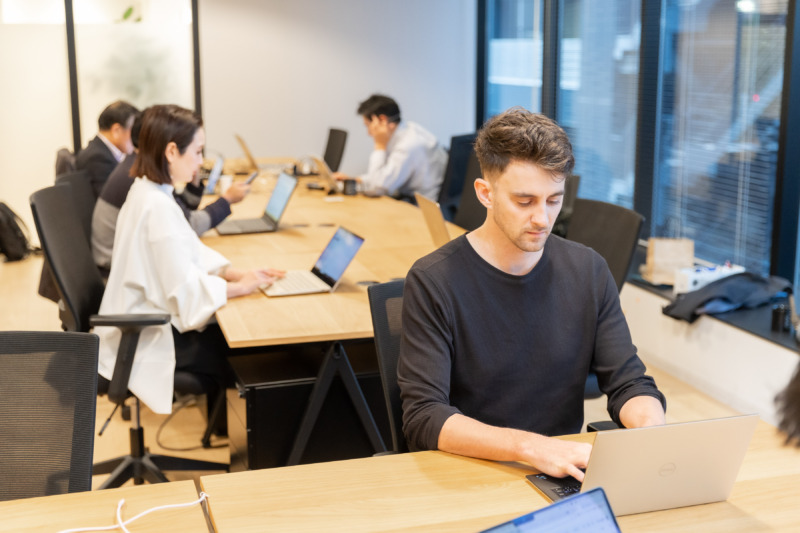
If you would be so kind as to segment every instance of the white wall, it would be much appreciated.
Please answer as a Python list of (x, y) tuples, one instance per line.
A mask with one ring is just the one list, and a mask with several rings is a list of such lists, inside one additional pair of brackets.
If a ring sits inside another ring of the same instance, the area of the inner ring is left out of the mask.
[[(704, 392), (708, 395), (742, 413), (758, 413), (763, 420), (776, 426), (778, 419), (773, 398), (786, 386), (800, 359), (796, 350), (791, 350), (711, 317), (702, 317), (692, 324), (663, 315), (661, 308), (669, 302), (664, 298), (630, 284), (626, 284), (621, 294), (621, 302), (634, 342), (644, 363), (653, 365)], [(670, 400), (667, 394), (667, 409)]]
[(423, 124), (448, 146), (450, 136), (474, 130), (476, 4), (474, 0), (406, 0), (390, 2), (369, 0), (226, 0), (201, 0), (199, 6), (203, 111), (207, 132), (207, 146), (231, 158), (243, 155), (233, 137), (236, 132), (244, 137), (256, 157), (322, 154), (329, 127), (339, 127), (350, 131), (340, 171), (352, 173), (364, 172), (371, 142), (356, 111), (358, 103), (374, 92), (384, 92), (397, 100), (405, 118)]

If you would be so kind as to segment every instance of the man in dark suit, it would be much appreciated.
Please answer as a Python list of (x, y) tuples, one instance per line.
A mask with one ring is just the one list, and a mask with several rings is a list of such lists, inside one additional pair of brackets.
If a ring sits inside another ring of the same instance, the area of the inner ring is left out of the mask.
[(86, 170), (96, 196), (99, 196), (106, 181), (118, 163), (128, 154), (133, 153), (133, 145), (131, 139), (131, 130), (135, 117), (139, 114), (139, 110), (129, 103), (122, 101), (117, 101), (106, 107), (100, 115), (98, 120), (99, 132), (76, 157), (76, 164), (77, 170)]

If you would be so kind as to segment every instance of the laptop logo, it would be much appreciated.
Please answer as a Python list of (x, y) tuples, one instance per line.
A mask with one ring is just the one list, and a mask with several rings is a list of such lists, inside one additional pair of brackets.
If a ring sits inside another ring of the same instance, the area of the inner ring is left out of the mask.
[(669, 477), (677, 472), (677, 467), (673, 462), (668, 462), (661, 466), (659, 470), (659, 474), (663, 477)]

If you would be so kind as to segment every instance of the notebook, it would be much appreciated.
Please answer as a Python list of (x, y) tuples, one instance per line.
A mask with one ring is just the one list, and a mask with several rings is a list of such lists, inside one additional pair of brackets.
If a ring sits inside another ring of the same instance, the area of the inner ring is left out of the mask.
[(756, 414), (643, 428), (603, 431), (597, 433), (582, 485), (572, 478), (555, 478), (542, 474), (525, 476), (545, 498), (555, 502), (576, 489), (582, 493), (602, 485), (617, 516), (723, 501), (729, 496), (758, 421)]
[(606, 533), (617, 533), (621, 531), (605, 494), (602, 488), (596, 488), (589, 491), (581, 493), (486, 530), (481, 533), (561, 533), (565, 532)]
[(442, 213), (439, 204), (431, 200), (417, 192), (414, 192), (417, 204), (422, 212), (426, 224), (433, 240), (435, 246), (438, 248), (448, 243), (451, 239)]
[(268, 296), (284, 296), (330, 292), (334, 291), (342, 277), (344, 272), (351, 262), (365, 240), (343, 227), (339, 227), (310, 271), (292, 270), (287, 272), (285, 277), (277, 281), (270, 286), (261, 290)]
[(216, 159), (214, 164), (212, 168), (209, 172), (204, 190), (204, 194), (214, 194), (215, 192), (216, 185), (222, 173), (224, 165), (224, 158), (220, 156)]
[(277, 230), (279, 221), (285, 211), (292, 194), (297, 186), (297, 178), (281, 172), (261, 218), (249, 219), (227, 219), (216, 226), (217, 232), (222, 235), (272, 232)]

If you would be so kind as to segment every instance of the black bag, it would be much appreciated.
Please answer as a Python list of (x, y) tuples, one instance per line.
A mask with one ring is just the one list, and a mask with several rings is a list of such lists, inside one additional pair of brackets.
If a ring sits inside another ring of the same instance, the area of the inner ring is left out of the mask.
[(31, 250), (27, 236), (27, 228), (24, 223), (15, 212), (10, 209), (5, 203), (0, 202), (0, 253), (5, 255), (7, 261), (15, 261), (20, 260), (27, 256)]

